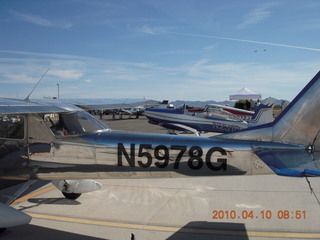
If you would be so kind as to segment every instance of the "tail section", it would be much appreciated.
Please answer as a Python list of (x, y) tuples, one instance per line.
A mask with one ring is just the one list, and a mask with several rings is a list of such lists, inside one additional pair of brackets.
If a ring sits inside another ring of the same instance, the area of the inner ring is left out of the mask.
[[(320, 133), (320, 120), (319, 122), (320, 114), (319, 108), (320, 100), (320, 71), (305, 87), (279, 116), (274, 122), (267, 124), (251, 128), (231, 134), (220, 135), (222, 138), (251, 140), (256, 143), (253, 147), (253, 152), (278, 175), (295, 177), (316, 176), (320, 177), (320, 167), (319, 163), (320, 157)], [(258, 141), (266, 141), (270, 143), (269, 147), (259, 147)], [(281, 147), (277, 147), (279, 143)]]
[(273, 139), (277, 141), (300, 144), (305, 145), (312, 144), (316, 139), (320, 129), (320, 113), (319, 109), (320, 101), (320, 72), (318, 72), (315, 77), (311, 80), (289, 105), (280, 115), (273, 124)]
[(273, 121), (273, 110), (272, 106), (269, 106), (264, 104), (260, 104), (256, 110), (254, 114), (249, 122), (249, 126), (255, 126), (264, 124), (269, 123)]
[(254, 140), (267, 141), (298, 144), (306, 146), (311, 145), (317, 145), (317, 142), (320, 129), (320, 113), (319, 109), (320, 101), (320, 71), (314, 77), (279, 116), (271, 123), (266, 124), (254, 127), (234, 133), (221, 135), (221, 138), (235, 139)]

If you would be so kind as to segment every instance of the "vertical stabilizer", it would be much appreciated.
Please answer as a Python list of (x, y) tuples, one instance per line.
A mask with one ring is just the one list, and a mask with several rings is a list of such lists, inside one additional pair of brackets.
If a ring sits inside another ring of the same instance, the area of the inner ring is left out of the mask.
[(260, 104), (249, 122), (249, 126), (255, 126), (264, 124), (269, 123), (273, 121), (273, 110), (272, 106), (269, 106), (264, 104)]
[(311, 80), (289, 105), (279, 116), (273, 123), (273, 140), (276, 141), (286, 142), (307, 145), (312, 143), (316, 137), (320, 129), (320, 113), (319, 109), (320, 103), (320, 72), (318, 72), (315, 77)]

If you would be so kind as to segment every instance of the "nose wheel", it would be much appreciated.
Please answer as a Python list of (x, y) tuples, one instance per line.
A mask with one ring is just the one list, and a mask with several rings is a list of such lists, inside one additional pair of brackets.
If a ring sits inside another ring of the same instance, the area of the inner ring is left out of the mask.
[(75, 200), (81, 196), (81, 193), (72, 193), (62, 192), (62, 193), (65, 197), (66, 198), (71, 200)]

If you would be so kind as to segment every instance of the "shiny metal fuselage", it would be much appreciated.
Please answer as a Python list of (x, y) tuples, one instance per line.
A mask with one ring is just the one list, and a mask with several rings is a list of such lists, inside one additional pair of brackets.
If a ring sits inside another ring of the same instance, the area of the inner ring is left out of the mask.
[(62, 141), (52, 144), (49, 152), (43, 153), (35, 153), (30, 155), (30, 166), (37, 167), (37, 172), (29, 177), (42, 179), (85, 178), (130, 178), (159, 177), (196, 176), (210, 176), (223, 175), (268, 174), (272, 173), (269, 167), (254, 154), (252, 150), (253, 147), (267, 147), (269, 146), (262, 146), (261, 143), (232, 141), (198, 137), (186, 137), (166, 135), (142, 134), (107, 132), (92, 134)]
[(252, 147), (262, 144), (249, 141), (224, 140), (212, 138), (176, 136), (172, 135), (125, 133), (115, 132), (108, 130), (83, 134), (58, 137), (54, 136), (48, 127), (38, 115), (26, 115), (28, 130), (24, 139), (20, 140), (1, 140), (0, 146), (1, 160), (1, 179), (69, 179), (92, 178), (129, 178), (152, 177), (201, 176), (259, 174), (264, 174), (273, 172), (252, 152)]
[(270, 174), (274, 172), (253, 152), (258, 149), (296, 149), (300, 146), (277, 143), (247, 140), (237, 140), (214, 137), (209, 138), (203, 137), (171, 135), (163, 134), (150, 134), (115, 132), (109, 129), (81, 134), (57, 137), (53, 134), (40, 116), (35, 114), (25, 115), (27, 127), (26, 137), (21, 140), (0, 140), (1, 167), (0, 179), (43, 179), (47, 180), (58, 179), (110, 178), (135, 178), (158, 177), (203, 176)]

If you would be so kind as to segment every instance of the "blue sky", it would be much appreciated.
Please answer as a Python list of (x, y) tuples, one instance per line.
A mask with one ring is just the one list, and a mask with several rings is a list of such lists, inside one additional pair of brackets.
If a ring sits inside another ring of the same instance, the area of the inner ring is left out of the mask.
[(49, 67), (48, 72), (33, 94), (33, 98), (53, 97), (57, 95), (57, 84), (60, 84), (60, 98), (136, 98), (180, 100), (227, 100), (228, 96), (245, 86), (262, 94), (262, 98), (271, 97), (292, 100), (297, 94), (320, 69), (320, 1), (281, 0), (277, 1), (229, 0), (224, 1), (212, 0), (59, 0), (52, 1), (34, 0), (1, 0), (0, 4), (0, 97), (25, 98)]

